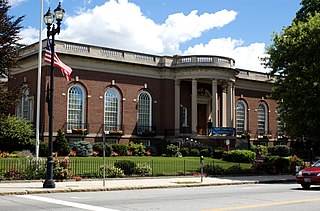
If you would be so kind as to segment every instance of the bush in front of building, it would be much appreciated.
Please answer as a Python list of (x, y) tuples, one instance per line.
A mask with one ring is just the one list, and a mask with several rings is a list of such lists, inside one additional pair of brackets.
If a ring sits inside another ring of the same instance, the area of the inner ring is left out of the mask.
[(204, 150), (203, 148), (200, 152), (200, 155), (206, 157), (210, 157), (211, 155), (210, 154), (210, 150), (206, 148)]
[(185, 157), (189, 155), (189, 150), (190, 152), (189, 148), (185, 147), (181, 147), (183, 148), (180, 148), (180, 152), (183, 157)]
[(112, 149), (114, 153), (113, 154), (121, 156), (127, 156), (128, 154), (128, 146), (123, 144), (114, 144), (113, 146), (112, 144)]
[(130, 160), (118, 160), (120, 161), (116, 161), (114, 164), (115, 167), (122, 169), (125, 175), (131, 175), (135, 173), (136, 163)]
[[(109, 178), (116, 178), (125, 177), (124, 171), (120, 168), (113, 166), (106, 166), (105, 169), (105, 176)], [(102, 165), (100, 168), (100, 175), (98, 176), (103, 177), (103, 171), (104, 167)]]
[(249, 150), (233, 150), (229, 151), (224, 151), (222, 159), (225, 161), (231, 162), (246, 163), (253, 163), (256, 158), (256, 153)]
[(224, 174), (224, 170), (225, 171), (223, 167), (219, 165), (209, 164), (205, 164), (203, 167), (203, 172), (208, 175), (210, 176), (215, 175), (220, 175)]
[(144, 163), (140, 164), (141, 163), (138, 163), (134, 170), (134, 173), (139, 176), (147, 176), (151, 175), (152, 170), (150, 166), (148, 164)]
[(58, 153), (59, 156), (65, 156), (69, 155), (70, 151), (71, 151), (69, 143), (62, 130), (60, 129), (59, 128), (57, 136), (54, 142), (53, 143), (53, 151)]
[[(101, 142), (96, 142), (98, 143), (94, 143), (92, 147), (94, 152), (95, 150), (98, 154), (98, 156), (102, 157), (103, 155), (103, 143)], [(112, 147), (110, 145), (106, 144), (105, 147), (105, 155), (106, 157), (110, 157), (112, 154)]]
[(277, 145), (275, 146), (274, 146), (273, 150), (272, 155), (277, 156), (277, 155), (279, 156), (286, 157), (284, 156), (289, 156), (290, 154), (290, 148), (286, 145)]
[(177, 156), (177, 155), (179, 151), (179, 147), (173, 144), (169, 144), (168, 146), (167, 144), (166, 156), (170, 157), (174, 157)]
[(225, 150), (214, 150), (213, 153), (213, 158), (216, 159), (222, 159), (224, 151)]
[(271, 174), (288, 173), (289, 171), (289, 166), (290, 164), (289, 157), (273, 156), (265, 156), (263, 162), (254, 163), (256, 164), (253, 166), (253, 170), (255, 173), (262, 174)]
[(199, 149), (194, 148), (190, 150), (189, 155), (190, 156), (196, 157), (200, 156), (200, 152)]
[(86, 141), (74, 141), (76, 142), (71, 142), (70, 145), (72, 151), (73, 149), (76, 153), (76, 156), (83, 157), (87, 157), (91, 155), (93, 150), (92, 151), (92, 146), (90, 142)]
[(141, 156), (145, 154), (146, 150), (145, 151), (145, 146), (141, 143), (135, 143), (131, 141), (130, 143), (129, 141), (128, 151), (130, 151), (132, 155), (136, 155)]
[(35, 140), (31, 138), (34, 134), (34, 131), (33, 126), (31, 122), (17, 117), (9, 115), (9, 116), (3, 118), (0, 122), (0, 149), (9, 152), (15, 151), (30, 150), (34, 150), (35, 142)]

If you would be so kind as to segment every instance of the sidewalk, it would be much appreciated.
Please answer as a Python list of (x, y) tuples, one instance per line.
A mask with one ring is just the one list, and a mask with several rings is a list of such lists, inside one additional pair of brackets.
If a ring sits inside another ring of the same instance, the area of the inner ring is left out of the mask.
[(89, 180), (75, 181), (55, 182), (56, 188), (43, 188), (43, 181), (16, 181), (12, 182), (8, 181), (0, 181), (0, 195), (13, 195), (34, 194), (47, 193), (70, 192), (78, 192), (101, 191), (124, 190), (142, 189), (159, 188), (169, 188), (186, 187), (207, 186), (228, 185), (245, 184), (268, 183), (295, 182), (295, 176), (289, 175), (269, 175), (267, 176), (246, 176), (224, 177), (203, 177), (203, 182), (201, 182), (201, 177), (192, 176), (184, 177), (173, 177), (139, 178), (113, 179), (107, 178), (104, 185), (102, 180)]

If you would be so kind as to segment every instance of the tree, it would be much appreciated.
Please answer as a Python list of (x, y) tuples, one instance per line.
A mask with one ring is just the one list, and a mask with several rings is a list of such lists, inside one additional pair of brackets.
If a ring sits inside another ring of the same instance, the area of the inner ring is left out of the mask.
[(20, 24), (24, 17), (25, 16), (18, 17), (16, 20), (14, 16), (8, 15), (8, 12), (11, 7), (8, 5), (7, 1), (1, 1), (0, 4), (0, 78), (6, 78), (10, 76), (10, 72), (12, 68), (17, 67), (18, 50), (22, 47), (18, 42), (21, 38), (17, 35), (22, 27)]
[(9, 109), (12, 108), (15, 103), (19, 90), (7, 90), (6, 81), (11, 74), (11, 69), (17, 67), (18, 49), (22, 47), (18, 42), (20, 38), (18, 34), (21, 28), (20, 24), (24, 17), (24, 15), (14, 20), (14, 16), (9, 16), (8, 12), (11, 7), (8, 5), (7, 1), (0, 1), (0, 119), (3, 118), (3, 115), (8, 113)]
[(318, 130), (320, 127), (320, 105), (319, 107), (320, 98), (320, 14), (312, 11), (311, 3), (320, 5), (319, 1), (303, 0), (301, 4), (305, 4), (297, 14), (297, 16), (290, 26), (283, 29), (281, 33), (277, 34), (273, 34), (273, 44), (267, 48), (267, 52), (270, 58), (265, 58), (266, 66), (272, 69), (271, 73), (276, 79), (274, 88), (271, 97), (279, 102), (282, 118), (286, 126), (286, 131), (290, 136), (295, 137), (303, 135), (308, 137), (314, 141), (318, 136)]
[(302, 5), (302, 6), (298, 12), (296, 14), (296, 18), (295, 16), (294, 22), (298, 22), (300, 21), (304, 22), (308, 20), (308, 15), (314, 16), (316, 12), (320, 12), (320, 0), (302, 0), (300, 4)]
[(61, 129), (59, 129), (58, 132), (57, 136), (54, 142), (53, 143), (53, 150), (54, 152), (58, 152), (58, 155), (65, 156), (69, 155), (70, 151), (70, 148), (69, 143), (67, 139), (63, 133)]
[(9, 115), (0, 122), (0, 149), (3, 150), (11, 152), (14, 151), (29, 150), (33, 150), (34, 148), (34, 141), (32, 138), (33, 134), (34, 136), (34, 131), (33, 126), (29, 121), (19, 118), (15, 116), (11, 116)]

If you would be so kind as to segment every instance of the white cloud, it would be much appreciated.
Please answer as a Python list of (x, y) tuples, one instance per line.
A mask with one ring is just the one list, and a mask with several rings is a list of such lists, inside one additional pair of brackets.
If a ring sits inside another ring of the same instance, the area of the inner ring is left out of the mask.
[(20, 43), (28, 45), (33, 43), (39, 40), (39, 30), (31, 27), (29, 27), (20, 31), (19, 36), (23, 39), (19, 41), (21, 42)]
[(23, 2), (24, 2), (29, 0), (10, 0), (8, 1), (11, 6), (13, 7), (18, 5)]
[(268, 72), (261, 64), (260, 58), (266, 57), (265, 50), (265, 43), (253, 43), (248, 46), (243, 46), (244, 41), (240, 40), (233, 39), (229, 37), (230, 38), (224, 38), (214, 39), (210, 40), (207, 44), (199, 44), (189, 48), (182, 53), (186, 55), (191, 54), (197, 54), (212, 55), (223, 56), (235, 59), (237, 69), (238, 68), (246, 69), (260, 72)]
[[(240, 68), (263, 71), (257, 56), (263, 56), (265, 43), (255, 43), (248, 46), (243, 46), (243, 41), (229, 38), (212, 39), (209, 43), (192, 46), (182, 53), (179, 45), (193, 39), (200, 38), (204, 32), (225, 26), (236, 19), (237, 12), (233, 11), (223, 10), (212, 13), (208, 13), (200, 14), (195, 10), (186, 15), (182, 13), (171, 14), (162, 24), (158, 24), (143, 14), (139, 6), (126, 0), (110, 0), (101, 5), (91, 9), (82, 9), (80, 14), (72, 15), (66, 14), (63, 29), (60, 34), (55, 38), (69, 41), (96, 45), (160, 55), (189, 54), (206, 54), (230, 57), (236, 59), (236, 66)], [(27, 28), (20, 33), (25, 38), (22, 43), (30, 43), (38, 41), (38, 31)]]

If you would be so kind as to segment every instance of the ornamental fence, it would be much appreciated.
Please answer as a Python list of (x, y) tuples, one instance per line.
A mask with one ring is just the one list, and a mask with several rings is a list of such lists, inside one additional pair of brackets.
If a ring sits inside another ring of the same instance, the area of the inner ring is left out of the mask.
[[(128, 158), (127, 160), (105, 160), (105, 166), (107, 169), (115, 166), (119, 167), (123, 170), (125, 177), (154, 176), (152, 177), (161, 176), (165, 176), (190, 175), (199, 174), (201, 169), (200, 161), (184, 159), (174, 160), (146, 160), (132, 161)], [(34, 159), (28, 159), (4, 158), (0, 160), (0, 180), (13, 179), (44, 179), (46, 176), (46, 169), (47, 163), (46, 158), (42, 158), (37, 161)], [(70, 177), (93, 178), (103, 178), (103, 169), (104, 163), (102, 158), (100, 159), (84, 159), (76, 160), (68, 159), (67, 163), (67, 167)], [(251, 168), (251, 164), (239, 163), (227, 163), (225, 162), (221, 163), (214, 160), (204, 162), (204, 174), (208, 175), (217, 174), (241, 174), (250, 172)], [(126, 164), (122, 166), (118, 164), (125, 161), (129, 161), (134, 167)], [(137, 173), (133, 168), (138, 168), (139, 172)], [(60, 160), (61, 163), (65, 162), (62, 157)], [(63, 171), (58, 168), (53, 170)]]

